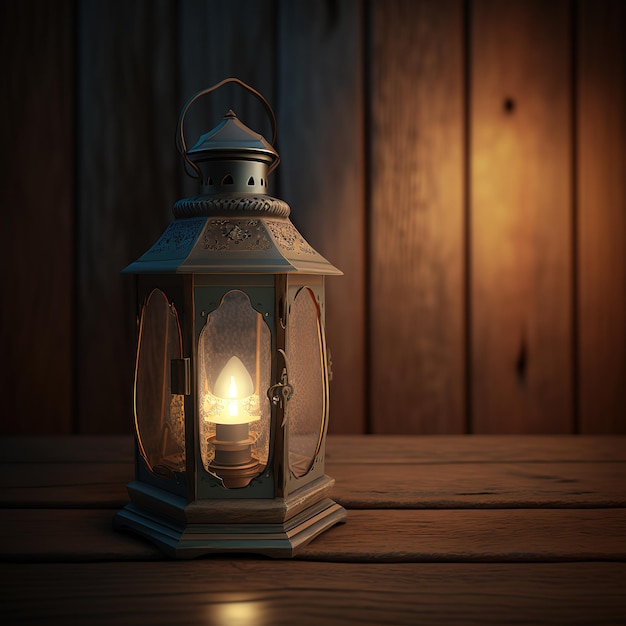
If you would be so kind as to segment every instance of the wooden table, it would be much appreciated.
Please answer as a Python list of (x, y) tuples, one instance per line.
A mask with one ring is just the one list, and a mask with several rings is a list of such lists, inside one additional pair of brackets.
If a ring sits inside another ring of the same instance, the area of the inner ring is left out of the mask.
[(280, 624), (522, 624), (626, 624), (626, 437), (552, 437), (448, 436), (434, 437), (330, 436), (327, 447), (327, 473), (337, 479), (333, 497), (348, 509), (348, 524), (335, 527), (307, 546), (295, 560), (275, 560), (251, 556), (221, 556), (190, 561), (170, 561), (141, 539), (111, 530), (112, 514), (127, 502), (125, 486), (133, 471), (130, 437), (90, 437), (0, 440), (1, 624), (217, 624), (262, 626)]

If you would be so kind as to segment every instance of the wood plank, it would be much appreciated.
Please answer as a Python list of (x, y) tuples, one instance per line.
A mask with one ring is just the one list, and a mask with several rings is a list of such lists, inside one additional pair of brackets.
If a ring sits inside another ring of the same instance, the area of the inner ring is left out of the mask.
[(171, 219), (171, 206), (178, 196), (177, 186), (178, 158), (173, 141), (177, 115), (175, 51), (176, 23), (176, 5), (168, 0), (140, 0), (130, 3), (105, 3), (94, 0), (80, 0), (78, 8), (78, 151), (78, 224), (77, 319), (78, 323), (77, 374), (79, 433), (130, 433), (132, 425), (132, 387), (136, 339), (136, 303), (133, 278), (120, 276), (120, 271), (146, 251), (154, 242)]
[(626, 463), (589, 464), (551, 463), (535, 463), (479, 464), (464, 464), (423, 466), (415, 465), (329, 465), (327, 472), (337, 480), (331, 496), (347, 508), (423, 508), (427, 509), (452, 508), (571, 508), (626, 507)]
[(22, 507), (39, 508), (56, 507), (81, 508), (122, 507), (129, 501), (125, 485), (134, 478), (134, 467), (131, 463), (125, 464), (98, 463), (88, 464), (75, 463), (27, 464), (6, 464), (2, 466), (3, 471), (0, 477), (0, 508)]
[(585, 433), (626, 433), (626, 246), (626, 5), (621, 0), (605, 0), (601, 2), (582, 0), (578, 5), (577, 143), (578, 239), (578, 296), (579, 388), (580, 430)]
[(124, 463), (131, 464), (134, 460), (133, 437), (126, 435), (74, 435), (72, 436), (38, 437), (6, 437), (0, 438), (0, 465), (4, 463)]
[(0, 68), (3, 79), (0, 101), (1, 118), (0, 127), (0, 199), (3, 239), (0, 249), (0, 264), (3, 268), (3, 304), (0, 308), (0, 337), (4, 362), (2, 416), (0, 420), (0, 433), (54, 434), (72, 432), (74, 383), (73, 373), (74, 221), (74, 67), (75, 57), (73, 24), (76, 4), (70, 0), (52, 3), (42, 0), (0, 3)]
[[(457, 436), (446, 435), (438, 436), (358, 436), (332, 434), (326, 440), (326, 461), (332, 465), (361, 463), (384, 464), (407, 463), (424, 464), (536, 462), (553, 463), (564, 462), (626, 462), (626, 438), (618, 436), (499, 436), (495, 435)], [(132, 437), (128, 436), (83, 436), (61, 437), (0, 437), (0, 463), (132, 463), (134, 458)]]
[(35, 510), (15, 509), (0, 511), (0, 527), (2, 531), (0, 539), (0, 561), (9, 562), (71, 562), (167, 560), (156, 547), (136, 535), (113, 530), (112, 521), (117, 509), (53, 509)]
[(473, 432), (481, 433), (567, 433), (573, 430), (572, 337), (572, 199), (571, 156), (572, 147), (571, 58), (571, 3), (561, 0), (548, 3), (538, 0), (478, 0), (472, 3), (471, 30), (471, 182), (471, 376)]
[(405, 0), (371, 2), (371, 117), (370, 121), (371, 275), (369, 292), (371, 359), (369, 387), (373, 433), (460, 433), (465, 431), (464, 302), (464, 232), (463, 118), (464, 96), (463, 57), (463, 2), (456, 0), (438, 2)]
[(442, 624), (502, 624), (510, 622), (556, 624), (620, 624), (626, 620), (626, 600), (623, 593), (626, 564), (620, 563), (525, 564), (339, 564), (241, 559), (214, 559), (185, 563), (114, 563), (26, 565), (0, 565), (2, 611), (8, 623), (65, 624), (164, 624), (233, 623), (318, 625), (348, 623), (413, 625), (417, 623)]
[[(263, 94), (275, 109), (276, 105), (275, 75), (276, 71), (276, 18), (275, 0), (213, 0), (209, 3), (203, 0), (180, 0), (179, 5), (180, 35), (178, 45), (179, 62), (178, 75), (180, 94), (179, 109), (196, 92), (213, 85), (228, 77), (239, 78)], [(237, 85), (228, 85), (200, 100), (190, 109), (185, 126), (188, 146), (193, 146), (201, 134), (206, 133), (218, 124), (231, 107), (244, 123), (271, 141), (271, 126), (264, 110), (254, 97)], [(183, 196), (197, 195), (199, 191), (198, 183), (184, 174), (181, 161), (179, 169)]]
[(317, 539), (304, 549), (299, 558), (335, 562), (483, 562), (626, 561), (626, 509), (602, 510), (556, 510), (523, 509), (519, 510), (409, 510), (351, 510), (346, 524), (337, 526)]
[[(626, 561), (626, 509), (600, 510), (523, 510), (383, 510), (351, 510), (347, 523), (332, 528), (302, 550), (297, 559), (328, 562), (379, 563), (404, 562), (505, 562)], [(17, 510), (0, 510), (0, 562), (54, 562), (168, 560), (146, 541), (130, 534), (112, 530), (113, 510)]]
[(359, 437), (331, 435), (327, 440), (326, 461), (332, 466), (339, 464), (370, 463), (374, 465), (380, 463), (389, 464), (402, 463), (428, 464), (501, 463), (561, 463), (622, 462), (626, 461), (626, 438), (607, 436), (552, 436), (530, 435), (523, 436), (499, 435), (462, 435), (396, 436), (392, 435)]
[(362, 29), (364, 5), (356, 0), (339, 0), (333, 3), (313, 2), (278, 2), (278, 39), (280, 47), (277, 70), (280, 166), (277, 170), (280, 196), (290, 204), (293, 222), (313, 247), (345, 273), (343, 277), (327, 280), (326, 334), (332, 357), (333, 380), (330, 391), (330, 433), (365, 433), (366, 372), (365, 367), (365, 315), (365, 191), (363, 53)]
[[(327, 464), (327, 473), (337, 480), (331, 496), (347, 508), (522, 508), (526, 507), (577, 508), (626, 507), (626, 463), (521, 463), (507, 463), (427, 464), (375, 463)], [(128, 500), (124, 485), (134, 477), (132, 464), (55, 464), (4, 464), (0, 476), (0, 508), (51, 508), (122, 507)]]

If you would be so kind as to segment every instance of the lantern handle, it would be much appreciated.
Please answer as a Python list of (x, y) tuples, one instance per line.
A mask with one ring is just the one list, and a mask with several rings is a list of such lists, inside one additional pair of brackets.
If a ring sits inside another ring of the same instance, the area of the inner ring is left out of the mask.
[[(266, 98), (259, 92), (238, 78), (229, 77), (210, 87), (197, 92), (189, 98), (183, 107), (180, 114), (177, 127), (176, 140), (176, 146), (179, 152), (185, 161), (185, 172), (193, 178), (203, 178), (198, 165), (189, 158), (187, 152), (187, 145), (184, 134), (184, 121), (187, 113), (192, 104), (201, 97), (208, 94), (229, 83), (235, 83), (239, 85), (257, 98), (263, 106), (270, 120), (272, 127), (272, 148), (276, 142), (277, 128), (276, 118), (273, 110)], [(280, 157), (269, 167), (268, 174), (272, 172), (279, 164)], [(196, 173), (191, 173), (188, 168), (190, 165)]]

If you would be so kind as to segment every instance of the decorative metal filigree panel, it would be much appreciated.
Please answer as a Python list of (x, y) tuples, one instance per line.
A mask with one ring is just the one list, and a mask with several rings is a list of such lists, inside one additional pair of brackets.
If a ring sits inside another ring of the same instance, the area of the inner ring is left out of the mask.
[(215, 219), (209, 221), (202, 240), (202, 245), (204, 249), (212, 251), (229, 250), (246, 251), (265, 250), (270, 248), (272, 244), (260, 220), (254, 219)]

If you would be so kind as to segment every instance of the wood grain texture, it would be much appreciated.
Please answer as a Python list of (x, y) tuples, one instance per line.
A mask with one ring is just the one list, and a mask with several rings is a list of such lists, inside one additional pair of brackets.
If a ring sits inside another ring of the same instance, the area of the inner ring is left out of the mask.
[[(347, 523), (322, 534), (294, 560), (277, 561), (249, 556), (219, 556), (187, 562), (170, 562), (143, 540), (111, 529), (111, 516), (126, 498), (120, 472), (133, 472), (125, 438), (106, 438), (100, 451), (96, 437), (50, 439), (52, 451), (46, 452), (41, 439), (13, 438), (2, 441), (0, 455), (10, 445), (20, 460), (1, 463), (1, 487), (32, 495), (30, 504), (0, 509), (0, 597), (2, 619), (8, 623), (75, 624), (193, 624), (202, 623), (307, 624), (332, 623), (384, 624), (447, 623), (470, 624), (538, 623), (561, 624), (623, 624), (626, 620), (626, 462), (622, 461), (625, 437), (413, 437), (330, 437), (330, 456), (351, 446), (357, 459), (370, 455), (368, 463), (328, 462), (328, 472), (338, 475), (336, 496), (346, 487), (355, 505), (367, 508), (350, 510)], [(113, 452), (116, 442), (121, 446), (108, 463), (101, 456)], [(507, 446), (511, 454), (508, 463), (500, 458)], [(99, 462), (84, 462), (90, 450)], [(555, 459), (538, 461), (552, 450)], [(67, 500), (61, 506), (53, 503), (61, 496)], [(419, 509), (428, 500), (435, 508)], [(502, 450), (488, 453), (489, 444)], [(73, 502), (66, 493), (74, 487)]]
[(129, 533), (114, 531), (112, 521), (117, 509), (99, 509), (91, 510), (83, 509), (22, 509), (0, 510), (0, 526), (3, 538), (0, 538), (0, 562), (75, 562), (167, 560), (155, 546)]
[(0, 565), (0, 575), (5, 582), (0, 590), (3, 613), (9, 623), (54, 624), (108, 624), (121, 621), (125, 624), (199, 624), (252, 623), (262, 626), (281, 624), (388, 624), (413, 626), (417, 623), (440, 624), (504, 624), (509, 622), (577, 625), (590, 624), (620, 624), (626, 620), (626, 602), (623, 592), (626, 563), (520, 564), (338, 564), (237, 559), (212, 559), (186, 563), (132, 563), (50, 564)]
[(410, 465), (328, 465), (328, 473), (337, 481), (330, 496), (346, 508), (414, 508), (418, 509), (473, 508), (601, 508), (626, 506), (626, 463), (585, 464), (573, 463), (521, 463), (491, 464), (470, 463), (460, 464), (424, 466)]
[(93, 463), (89, 464), (71, 463), (33, 464), (3, 464), (4, 478), (0, 479), (0, 508), (24, 507), (33, 508), (47, 507), (64, 508), (81, 508), (122, 507), (129, 501), (125, 485), (134, 478), (134, 465), (130, 463)]
[(121, 270), (151, 246), (171, 219), (171, 206), (178, 196), (176, 175), (177, 155), (174, 145), (174, 133), (177, 115), (175, 49), (175, 5), (167, 0), (140, 0), (130, 3), (105, 3), (92, 0), (80, 0), (78, 8), (78, 134), (78, 214), (77, 373), (79, 432), (104, 434), (130, 432), (132, 424), (132, 387), (136, 340), (136, 305), (133, 279), (120, 276)]
[(507, 2), (479, 0), (472, 3), (471, 30), (471, 183), (471, 370), (473, 430), (478, 433), (567, 433), (573, 430), (572, 337), (572, 312), (571, 41), (571, 3), (564, 1), (518, 0)]
[(351, 510), (346, 524), (339, 525), (310, 544), (299, 554), (299, 558), (335, 562), (491, 562), (626, 561), (626, 509), (604, 510), (520, 510), (407, 510)]
[(465, 428), (464, 316), (463, 281), (464, 261), (463, 94), (463, 3), (455, 0), (440, 2), (396, 0), (371, 2), (371, 68), (370, 183), (371, 204), (370, 227), (370, 317), (371, 366), (369, 386), (373, 431), (377, 433), (462, 433)]
[[(457, 562), (497, 562), (626, 561), (626, 508), (610, 510), (367, 510), (350, 510), (347, 523), (332, 528), (302, 550), (296, 559), (330, 563)], [(156, 547), (129, 534), (112, 530), (112, 520), (115, 510), (33, 509), (0, 510), (0, 562), (59, 562), (168, 560)]]
[[(398, 463), (373, 462), (333, 463), (329, 460), (325, 471), (336, 480), (331, 496), (345, 507), (364, 509), (401, 508), (405, 509), (486, 508), (589, 508), (626, 506), (626, 462), (536, 462)], [(66, 508), (122, 507), (128, 500), (125, 486), (133, 477), (133, 463), (56, 463), (46, 464), (18, 463), (3, 463), (0, 479), (0, 508)]]
[(75, 381), (73, 376), (74, 214), (74, 108), (73, 71), (75, 59), (73, 26), (75, 7), (73, 1), (63, 0), (53, 3), (42, 0), (0, 3), (0, 66), (3, 87), (0, 91), (0, 198), (3, 241), (0, 247), (0, 264), (3, 268), (2, 303), (0, 310), (0, 337), (3, 364), (3, 394), (0, 433), (52, 434), (72, 432)]
[(284, 0), (278, 3), (278, 39), (280, 47), (277, 70), (280, 166), (278, 170), (280, 196), (290, 204), (293, 222), (312, 246), (344, 272), (344, 277), (330, 277), (326, 283), (326, 335), (332, 358), (333, 379), (330, 390), (330, 433), (365, 433), (366, 392), (365, 333), (365, 188), (363, 54), (362, 28), (364, 4), (355, 0), (338, 0), (334, 2), (293, 2)]
[(578, 291), (579, 391), (580, 431), (586, 433), (626, 433), (626, 36), (626, 5), (618, 0), (598, 2), (582, 0), (578, 5), (577, 133), (578, 249)]
[(128, 465), (132, 464), (134, 460), (134, 442), (132, 437), (127, 435), (75, 435), (71, 436), (39, 437), (0, 437), (0, 465), (6, 463), (75, 463), (79, 464), (92, 463), (124, 463)]
[[(395, 464), (400, 463), (429, 464), (502, 463), (551, 463), (626, 462), (626, 438), (622, 436), (542, 436), (538, 435), (516, 436), (436, 436), (361, 436), (332, 434), (326, 439), (326, 461), (333, 467), (338, 464)], [(131, 466), (134, 458), (132, 436), (91, 436), (83, 435), (51, 437), (0, 437), (0, 465), (10, 463), (73, 463), (92, 464), (123, 463)]]
[(366, 437), (333, 435), (327, 439), (326, 461), (331, 465), (362, 463), (404, 464), (411, 463), (421, 464), (510, 463), (524, 462), (528, 464), (538, 462), (551, 463), (622, 462), (626, 461), (626, 438), (618, 436), (542, 436), (538, 435), (518, 436), (497, 435), (475, 436), (434, 435), (430, 436), (372, 436)]
[[(262, 93), (276, 110), (276, 15), (275, 0), (180, 0), (179, 5), (179, 60), (178, 77), (180, 88), (179, 109), (196, 92), (213, 85), (228, 77), (237, 77)], [(216, 126), (229, 109), (233, 109), (242, 122), (271, 141), (271, 125), (262, 106), (255, 98), (237, 85), (229, 85), (197, 101), (190, 110), (185, 125), (188, 146), (192, 147), (199, 137)], [(198, 195), (198, 182), (183, 174), (182, 164), (179, 168), (184, 196)]]

